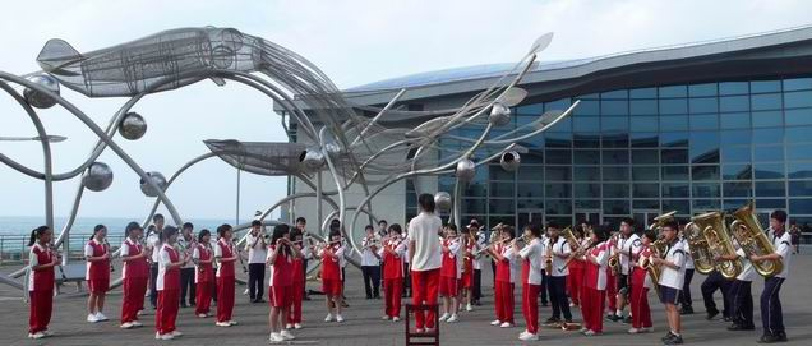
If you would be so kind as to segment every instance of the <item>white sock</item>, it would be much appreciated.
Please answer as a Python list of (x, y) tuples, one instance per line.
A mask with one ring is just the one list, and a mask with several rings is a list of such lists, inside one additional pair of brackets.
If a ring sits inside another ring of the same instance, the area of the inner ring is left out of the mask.
[(619, 309), (616, 310), (616, 315), (621, 316), (622, 316), (622, 311)]

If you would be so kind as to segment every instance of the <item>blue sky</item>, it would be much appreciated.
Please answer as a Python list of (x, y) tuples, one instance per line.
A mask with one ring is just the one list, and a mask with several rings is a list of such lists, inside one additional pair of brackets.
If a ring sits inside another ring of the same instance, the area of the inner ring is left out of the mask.
[[(207, 26), (234, 27), (285, 46), (314, 62), (341, 88), (424, 71), (481, 64), (513, 62), (521, 56), (538, 35), (552, 30), (557, 36), (539, 60), (571, 59), (673, 44), (714, 39), (811, 24), (812, 1), (659, 1), (637, 0), (599, 1), (482, 1), (476, 0), (426, 1), (422, 0), (350, 1), (25, 1), (4, 2), (4, 17), (0, 24), (1, 70), (21, 74), (39, 70), (35, 59), (45, 41), (56, 36), (69, 42), (80, 52), (99, 49), (174, 27)], [(286, 140), (269, 100), (256, 92), (232, 83), (223, 88), (206, 81), (180, 90), (148, 96), (135, 108), (149, 123), (148, 135), (138, 141), (116, 140), (146, 169), (171, 175), (183, 162), (206, 151), (203, 138), (233, 138), (249, 141), (281, 141)], [(232, 218), (234, 214), (235, 171), (223, 162), (212, 160), (194, 167), (167, 192), (183, 216), (201, 218)], [(138, 190), (137, 176), (113, 154), (107, 152), (99, 159), (112, 167), (116, 176), (111, 188), (101, 193), (86, 193), (79, 215), (136, 217), (145, 214), (152, 202)], [(56, 108), (40, 112), (48, 132), (69, 137), (65, 142), (54, 145), (56, 173), (72, 169), (84, 160), (96, 138), (66, 111)], [(0, 165), (0, 216), (44, 216), (42, 184)], [(285, 195), (285, 178), (242, 175), (242, 219), (249, 218), (256, 209), (263, 209)], [(33, 136), (36, 132), (24, 112), (7, 96), (0, 96), (0, 136)], [(103, 126), (125, 99), (89, 99), (72, 92), (63, 92), (68, 98)], [(37, 143), (0, 143), (0, 152), (32, 167), (42, 169), (41, 149)], [(58, 182), (55, 187), (56, 216), (68, 214), (77, 182)]]

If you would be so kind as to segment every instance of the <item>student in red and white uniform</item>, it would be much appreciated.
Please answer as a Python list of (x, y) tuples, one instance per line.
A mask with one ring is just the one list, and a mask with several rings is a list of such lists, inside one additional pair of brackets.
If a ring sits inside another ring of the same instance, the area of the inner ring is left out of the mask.
[(211, 243), (211, 232), (207, 229), (202, 229), (198, 235), (198, 242), (192, 252), (192, 259), (195, 265), (196, 300), (195, 315), (199, 318), (205, 318), (210, 317), (210, 308), (214, 286), (211, 284), (215, 281), (214, 272), (212, 269), (214, 260), (213, 251)]
[(302, 328), (302, 302), (304, 298), (305, 286), (305, 276), (306, 270), (305, 266), (309, 258), (314, 251), (311, 247), (311, 241), (304, 238), (303, 228), (298, 228), (291, 229), (291, 237), (294, 241), (294, 246), (299, 253), (294, 259), (292, 269), (292, 296), (290, 312), (287, 317), (287, 321), (286, 328), (289, 329), (293, 328), (298, 329)]
[(632, 326), (628, 331), (629, 334), (642, 333), (650, 332), (652, 325), (650, 308), (647, 296), (651, 284), (651, 280), (647, 269), (642, 267), (644, 262), (650, 262), (653, 255), (652, 244), (656, 239), (655, 232), (647, 230), (641, 238), (642, 245), (639, 256), (638, 264), (633, 270), (631, 276), (631, 290), (630, 301), (632, 321)]
[(406, 245), (401, 236), (402, 230), (400, 225), (395, 223), (389, 226), (388, 238), (384, 242), (383, 247), (380, 251), (380, 254), (383, 259), (383, 265), (385, 311), (384, 319), (396, 322), (400, 320), (401, 300), (402, 290), (403, 288), (402, 281), (404, 266), (404, 259), (406, 251)]
[(330, 234), (330, 241), (326, 246), (319, 250), (319, 255), (322, 259), (322, 288), (325, 295), (328, 313), (324, 321), (329, 322), (333, 321), (335, 315), (335, 322), (342, 323), (344, 319), (341, 314), (342, 306), (342, 279), (341, 262), (344, 255), (345, 247), (342, 245), (340, 229), (333, 229)]
[(283, 327), (290, 314), (289, 309), (292, 303), (293, 293), (294, 262), (300, 255), (299, 249), (290, 241), (290, 227), (284, 224), (275, 226), (272, 234), (271, 245), (268, 246), (267, 263), (271, 271), (269, 279), (269, 304), (271, 308), (269, 319), (270, 334), (269, 343), (279, 343), (295, 339), (288, 329)]
[[(433, 194), (422, 194), (417, 198), (421, 209), (421, 213), (409, 221), (409, 256), (411, 264), (412, 304), (417, 305), (437, 305), (437, 296), (440, 277), (440, 269), (442, 265), (442, 253), (438, 233), (442, 228), (442, 221), (435, 213), (435, 204)], [(415, 332), (420, 333), (434, 333), (435, 314), (433, 310), (424, 311), (420, 310), (415, 312)]]
[(477, 242), (469, 227), (462, 228), (461, 245), (461, 264), (462, 268), (459, 288), (461, 300), (458, 303), (460, 310), (465, 302), (465, 309), (469, 312), (473, 311), (472, 304), (473, 300), (474, 266), (479, 249)]
[(581, 251), (586, 257), (584, 283), (586, 288), (585, 294), (582, 298), (582, 312), (584, 323), (582, 330), (585, 336), (593, 336), (602, 334), (603, 330), (603, 312), (605, 307), (606, 283), (607, 285), (606, 272), (608, 260), (607, 252), (608, 244), (606, 243), (607, 237), (606, 231), (602, 229), (597, 229), (592, 232), (590, 241), (585, 245)]
[(584, 239), (585, 232), (583, 228), (576, 228), (573, 232), (576, 242), (575, 244), (570, 244), (574, 256), (568, 263), (569, 274), (567, 277), (567, 289), (570, 299), (570, 306), (580, 306), (582, 290), (582, 283), (584, 278), (585, 262), (581, 257), (574, 254), (581, 246)]
[(106, 294), (110, 286), (110, 274), (111, 270), (110, 263), (111, 254), (109, 245), (106, 239), (107, 228), (101, 224), (94, 227), (93, 234), (85, 247), (85, 256), (87, 260), (87, 268), (86, 279), (88, 283), (88, 290), (89, 294), (87, 306), (88, 313), (87, 322), (95, 323), (109, 320), (102, 312)]
[(530, 243), (526, 244), (520, 250), (516, 242), (513, 243), (513, 251), (520, 254), (522, 266), (521, 276), (522, 288), (522, 313), (525, 319), (526, 325), (526, 330), (519, 335), (519, 340), (526, 341), (538, 341), (539, 323), (539, 294), (542, 288), (541, 283), (541, 267), (543, 259), (543, 247), (541, 241), (541, 228), (536, 223), (525, 227), (524, 233), (526, 237), (530, 239)]
[(181, 268), (185, 265), (188, 260), (177, 244), (178, 229), (172, 226), (167, 226), (162, 233), (162, 244), (159, 252), (158, 275), (156, 281), (156, 288), (158, 292), (158, 298), (156, 315), (156, 339), (169, 340), (182, 336), (183, 334), (176, 330), (176, 320), (179, 308), (181, 283), (180, 272)]
[[(616, 314), (617, 304), (617, 289), (618, 279), (615, 272), (615, 269), (607, 265), (607, 286), (606, 290), (608, 313), (606, 319), (614, 321), (618, 321), (619, 319)], [(618, 231), (612, 229), (610, 238), (607, 243), (607, 254), (608, 258), (611, 258), (617, 254), (620, 241), (620, 236)], [(618, 266), (619, 264), (619, 258), (618, 260)]]
[(30, 308), (28, 337), (37, 339), (54, 335), (47, 330), (52, 313), (55, 284), (55, 268), (59, 263), (58, 254), (50, 248), (52, 232), (47, 226), (41, 226), (32, 231), (28, 244), (30, 248), (29, 257), (28, 290)]
[(235, 263), (238, 255), (231, 240), (232, 234), (232, 226), (225, 224), (218, 227), (218, 232), (220, 239), (214, 247), (214, 256), (216, 260), (217, 266), (216, 278), (217, 282), (217, 297), (218, 297), (216, 326), (221, 327), (229, 327), (237, 324), (233, 317), (233, 310), (235, 302)]
[(137, 222), (130, 222), (125, 230), (125, 234), (126, 238), (121, 246), (120, 251), (121, 256), (124, 263), (122, 276), (123, 278), (123, 288), (124, 294), (121, 315), (121, 328), (127, 329), (144, 326), (138, 320), (138, 313), (143, 307), (145, 295), (148, 287), (149, 271), (149, 265), (147, 261), (147, 253), (141, 241), (143, 234), (143, 230)]
[(457, 237), (457, 229), (455, 225), (448, 225), (445, 230), (445, 236), (442, 242), (442, 251), (443, 255), (442, 266), (440, 272), (440, 279), (439, 294), (443, 299), (442, 314), (438, 320), (450, 323), (454, 323), (458, 322), (457, 309), (458, 309), (456, 297), (458, 292), (457, 272), (458, 270), (458, 258), (460, 254), (460, 243)]
[(509, 328), (514, 325), (514, 285), (516, 273), (514, 269), (518, 254), (514, 252), (510, 243), (513, 237), (509, 226), (501, 226), (500, 237), (492, 246), (490, 252), (496, 265), (495, 304), (496, 318), (491, 325)]

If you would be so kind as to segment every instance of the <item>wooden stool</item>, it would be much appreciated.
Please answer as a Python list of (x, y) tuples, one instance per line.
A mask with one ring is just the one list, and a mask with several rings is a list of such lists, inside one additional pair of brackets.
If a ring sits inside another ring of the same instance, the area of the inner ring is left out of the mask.
[[(406, 312), (405, 330), (406, 336), (406, 346), (419, 345), (430, 345), (439, 346), (439, 305), (418, 305), (406, 304), (405, 310)], [(411, 322), (412, 314), (417, 311), (425, 311), (428, 310), (434, 310), (434, 327), (432, 332), (424, 332), (418, 333), (411, 330)], [(419, 341), (415, 341), (412, 339), (424, 339)]]

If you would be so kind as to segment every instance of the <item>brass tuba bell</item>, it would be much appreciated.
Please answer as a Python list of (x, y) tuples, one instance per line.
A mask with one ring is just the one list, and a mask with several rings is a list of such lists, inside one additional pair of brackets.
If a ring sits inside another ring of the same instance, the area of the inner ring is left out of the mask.
[[(730, 260), (724, 259), (717, 261), (711, 260), (718, 255), (730, 255), (735, 256), (735, 251), (729, 233), (724, 221), (724, 214), (720, 212), (710, 212), (694, 216), (686, 229), (692, 229), (697, 226), (705, 241), (707, 246), (707, 252), (710, 256), (710, 260), (706, 261), (704, 257), (698, 257), (700, 261), (695, 260), (695, 264), (696, 270), (703, 274), (709, 273), (714, 267), (708, 268), (705, 263), (715, 263), (715, 267), (722, 275), (726, 280), (733, 280), (742, 272), (743, 266), (740, 259)], [(693, 244), (690, 244), (693, 253)]]
[[(762, 255), (774, 253), (773, 245), (767, 237), (756, 217), (753, 204), (749, 202), (747, 205), (739, 209), (732, 214), (735, 219), (731, 224), (731, 228), (733, 235), (737, 240), (743, 251), (748, 258), (752, 255)], [(783, 262), (779, 259), (774, 260), (753, 261), (752, 265), (759, 274), (765, 277), (773, 276), (779, 273), (783, 270)]]

